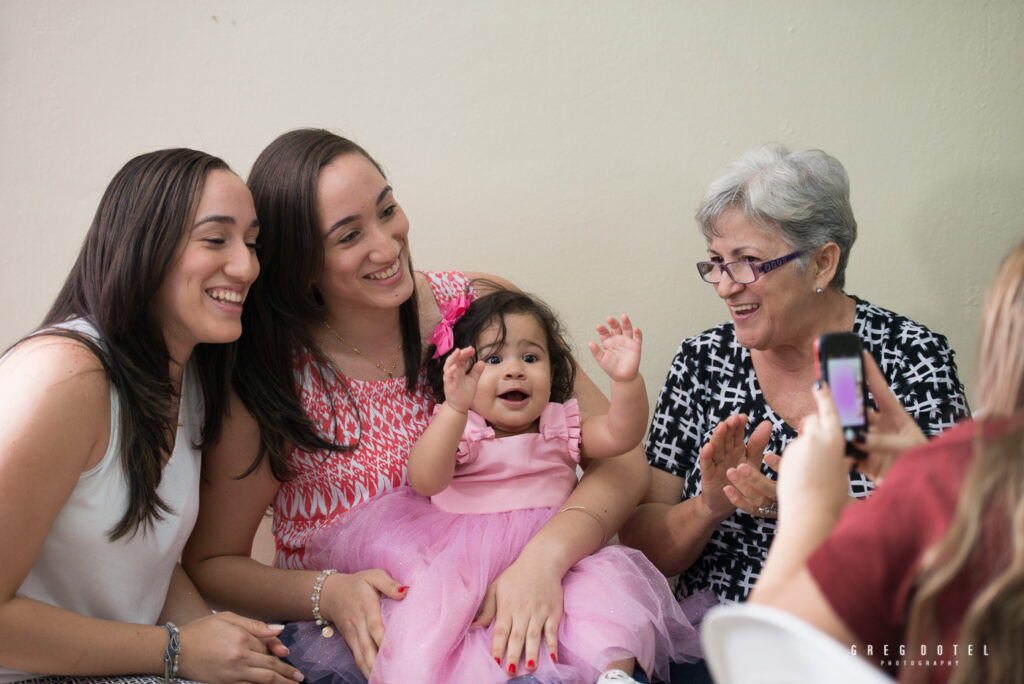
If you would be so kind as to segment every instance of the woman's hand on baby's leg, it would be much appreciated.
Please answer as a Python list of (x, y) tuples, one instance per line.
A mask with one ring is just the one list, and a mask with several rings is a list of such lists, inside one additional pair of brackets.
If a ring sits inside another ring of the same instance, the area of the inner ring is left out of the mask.
[(410, 587), (401, 585), (382, 570), (369, 570), (353, 574), (332, 573), (325, 581), (321, 595), (321, 612), (329, 620), (334, 623), (349, 646), (361, 671), (368, 677), (374, 664), (377, 653), (385, 635), (380, 606), (380, 595), (397, 600), (404, 599)]
[(543, 638), (552, 661), (557, 662), (557, 632), (562, 616), (562, 593), (561, 578), (548, 570), (531, 567), (517, 560), (490, 584), (473, 626), (486, 627), (494, 621), (494, 632), (492, 642), (492, 656), (509, 675), (521, 674), (520, 663), (526, 672), (536, 670), (539, 660), (540, 645)]
[(642, 333), (640, 329), (633, 326), (628, 316), (623, 314), (621, 322), (612, 317), (606, 319), (607, 325), (597, 325), (596, 329), (600, 338), (600, 344), (590, 341), (588, 346), (595, 360), (604, 372), (614, 381), (627, 382), (635, 378), (639, 372), (642, 344)]

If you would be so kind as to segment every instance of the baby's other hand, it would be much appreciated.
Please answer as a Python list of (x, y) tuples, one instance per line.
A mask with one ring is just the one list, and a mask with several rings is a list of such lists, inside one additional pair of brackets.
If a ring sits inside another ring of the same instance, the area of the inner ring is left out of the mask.
[(449, 406), (462, 413), (466, 413), (470, 408), (477, 389), (477, 384), (483, 369), (483, 361), (477, 361), (467, 372), (467, 366), (471, 363), (475, 353), (474, 347), (469, 347), (453, 350), (445, 362), (443, 369), (443, 377), (445, 397), (445, 401)]
[(621, 318), (621, 322), (612, 317), (606, 319), (607, 325), (595, 326), (600, 338), (600, 344), (590, 341), (588, 346), (595, 360), (601, 368), (613, 381), (624, 382), (632, 380), (638, 375), (642, 343), (642, 334), (640, 329), (634, 327), (628, 316), (624, 314)]

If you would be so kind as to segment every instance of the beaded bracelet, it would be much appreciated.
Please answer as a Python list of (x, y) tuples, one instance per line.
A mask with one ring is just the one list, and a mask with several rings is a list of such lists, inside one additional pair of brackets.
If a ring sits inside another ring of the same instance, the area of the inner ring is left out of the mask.
[(164, 663), (164, 672), (162, 680), (166, 684), (175, 684), (179, 681), (178, 677), (179, 665), (180, 643), (180, 634), (176, 625), (172, 622), (167, 622), (164, 627), (168, 633), (168, 642), (165, 650)]
[(334, 629), (329, 620), (323, 617), (320, 610), (320, 598), (323, 585), (327, 577), (338, 572), (332, 568), (320, 572), (316, 578), (314, 583), (311, 597), (313, 618), (317, 625), (322, 627), (321, 631), (323, 638), (331, 638), (335, 633)]

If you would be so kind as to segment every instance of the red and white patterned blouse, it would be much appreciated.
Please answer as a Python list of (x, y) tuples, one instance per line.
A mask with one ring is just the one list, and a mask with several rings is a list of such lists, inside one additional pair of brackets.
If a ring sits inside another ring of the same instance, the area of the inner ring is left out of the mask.
[[(315, 532), (353, 507), (382, 491), (406, 484), (408, 453), (428, 423), (435, 404), (424, 388), (425, 374), (421, 371), (419, 384), (412, 393), (407, 391), (405, 377), (374, 381), (345, 378), (318, 366), (310, 350), (302, 348), (293, 353), (294, 376), (305, 412), (314, 421), (321, 436), (338, 444), (354, 444), (358, 438), (359, 447), (350, 452), (308, 452), (295, 448), (288, 459), (294, 478), (282, 483), (274, 502), (275, 567), (304, 569), (305, 544)], [(423, 272), (440, 307), (466, 292), (470, 282), (462, 272)]]

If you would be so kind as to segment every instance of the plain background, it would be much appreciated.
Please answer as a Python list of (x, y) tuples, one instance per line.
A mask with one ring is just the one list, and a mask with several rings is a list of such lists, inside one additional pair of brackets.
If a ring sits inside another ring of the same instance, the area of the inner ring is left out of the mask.
[(221, 156), (244, 178), (261, 149), (279, 134), (296, 127), (324, 127), (357, 140), (383, 164), (411, 221), (414, 261), (417, 268), (478, 270), (499, 274), (544, 297), (565, 320), (586, 370), (607, 387), (584, 347), (605, 315), (628, 312), (645, 331), (644, 372), (653, 401), (680, 340), (728, 318), (726, 309), (692, 266), (706, 255), (692, 215), (708, 183), (737, 154), (765, 142), (823, 149), (845, 163), (860, 231), (849, 265), (847, 291), (913, 318), (948, 336), (969, 390), (982, 297), (998, 261), (1024, 234), (1024, 5), (1020, 2), (882, 1), (486, 0), (416, 2), (227, 0), (217, 2), (0, 0), (0, 298), (0, 345), (8, 345), (37, 324), (67, 275), (106, 183), (128, 158), (155, 149), (186, 145)]

